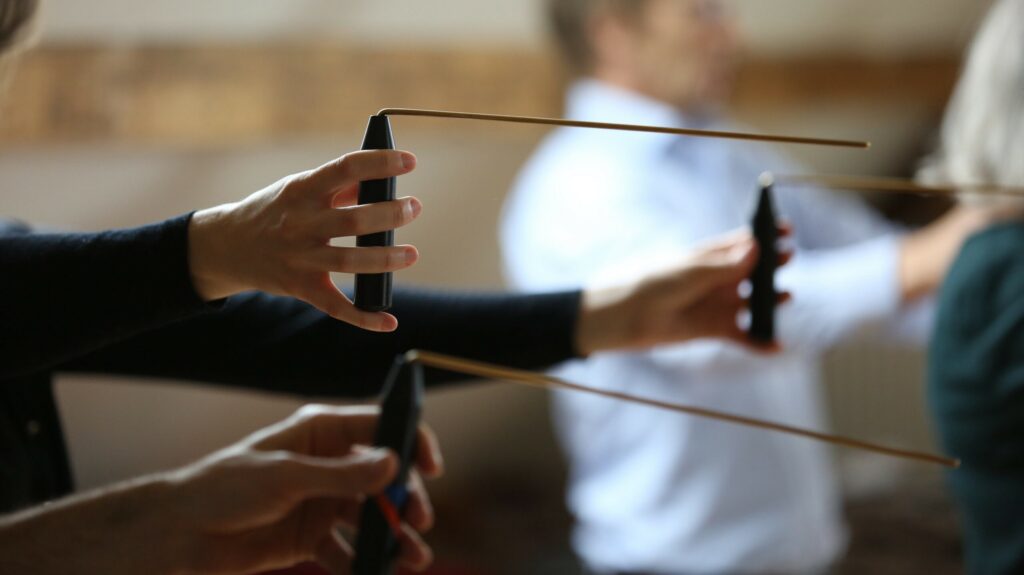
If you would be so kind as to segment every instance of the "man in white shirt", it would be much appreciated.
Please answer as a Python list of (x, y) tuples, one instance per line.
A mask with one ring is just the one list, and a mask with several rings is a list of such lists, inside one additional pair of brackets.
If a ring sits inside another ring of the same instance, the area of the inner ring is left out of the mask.
[[(555, 394), (556, 425), (571, 465), (568, 503), (577, 521), (572, 543), (593, 573), (817, 573), (827, 570), (843, 552), (846, 538), (828, 449), (809, 441), (584, 395)], [(821, 352), (850, 332), (888, 319), (936, 286), (963, 237), (979, 224), (977, 215), (958, 209), (927, 229), (903, 237), (865, 205), (848, 195), (780, 188), (776, 195), (778, 212), (795, 227), (796, 258), (780, 273), (779, 282), (795, 299), (779, 309), (778, 330), (784, 353), (762, 356), (728, 343), (707, 341), (660, 348), (648, 352), (599, 354), (564, 367), (559, 374), (572, 380), (652, 398), (686, 403), (817, 429), (825, 428), (819, 385)], [(786, 171), (790, 163), (766, 147), (729, 141), (563, 128), (551, 133), (524, 168), (504, 210), (501, 237), (508, 278), (519, 289), (534, 291), (600, 282), (677, 259), (694, 245), (721, 232), (746, 226), (753, 211), (758, 174), (765, 170)], [(578, 119), (717, 129), (730, 127), (715, 112), (730, 88), (735, 33), (719, 2), (704, 0), (550, 0), (554, 28), (567, 58), (579, 76), (567, 95), (567, 116)]]

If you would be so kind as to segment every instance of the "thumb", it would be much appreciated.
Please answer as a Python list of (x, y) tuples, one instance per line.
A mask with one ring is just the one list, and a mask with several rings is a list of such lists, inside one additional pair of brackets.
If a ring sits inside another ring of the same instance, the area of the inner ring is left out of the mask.
[(712, 256), (706, 264), (707, 275), (713, 284), (719, 285), (723, 282), (739, 281), (749, 276), (756, 265), (759, 254), (759, 247), (754, 239), (748, 239), (736, 244), (726, 251)]
[(397, 459), (392, 452), (386, 449), (372, 449), (364, 452), (339, 458), (321, 458), (306, 456), (295, 456), (290, 462), (293, 490), (303, 499), (318, 497), (335, 497), (340, 498), (379, 493), (394, 479), (398, 469)]

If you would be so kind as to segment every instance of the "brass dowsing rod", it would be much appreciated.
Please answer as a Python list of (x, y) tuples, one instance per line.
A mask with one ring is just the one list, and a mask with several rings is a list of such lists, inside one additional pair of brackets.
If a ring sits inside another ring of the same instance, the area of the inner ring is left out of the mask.
[(963, 184), (952, 184), (940, 186), (923, 185), (909, 179), (829, 174), (775, 174), (775, 182), (780, 185), (801, 186), (815, 186), (836, 189), (901, 193), (924, 195), (955, 196), (964, 193), (974, 193), (1003, 196), (1024, 197), (1024, 187), (1011, 187), (985, 183)]
[(829, 434), (811, 430), (704, 408), (639, 397), (619, 392), (603, 390), (572, 383), (556, 378), (533, 372), (505, 367), (422, 350), (412, 350), (406, 353), (407, 361), (420, 363), (425, 366), (486, 378), (502, 380), (547, 389), (565, 389), (648, 406), (740, 425), (784, 433), (836, 445), (879, 453), (887, 456), (941, 465), (950, 468), (960, 467), (960, 460), (935, 454), (897, 448), (839, 435)]
[(870, 142), (847, 140), (818, 138), (712, 130), (706, 130), (629, 124), (583, 121), (555, 118), (476, 113), (405, 108), (383, 108), (376, 114), (380, 116), (412, 116), (448, 118), (560, 126), (638, 132), (645, 132), (700, 137), (760, 141), (812, 145), (858, 148), (864, 149), (870, 147)]

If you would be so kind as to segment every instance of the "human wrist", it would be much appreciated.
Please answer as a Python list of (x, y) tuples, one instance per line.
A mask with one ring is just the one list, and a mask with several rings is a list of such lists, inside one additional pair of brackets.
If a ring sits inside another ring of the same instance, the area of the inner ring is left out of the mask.
[(585, 290), (580, 299), (580, 308), (575, 331), (575, 349), (579, 355), (584, 356), (600, 351), (623, 347), (629, 340), (634, 324), (634, 315), (627, 310), (629, 288), (622, 286), (595, 288)]
[(230, 296), (244, 290), (231, 278), (229, 252), (225, 242), (231, 237), (230, 226), (230, 212), (232, 203), (209, 208), (195, 212), (189, 222), (188, 245), (188, 257), (191, 280), (196, 293), (205, 301), (211, 301)]

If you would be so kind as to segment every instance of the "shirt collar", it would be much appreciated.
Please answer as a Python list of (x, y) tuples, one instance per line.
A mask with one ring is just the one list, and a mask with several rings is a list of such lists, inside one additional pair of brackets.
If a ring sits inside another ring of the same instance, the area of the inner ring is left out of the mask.
[[(702, 119), (685, 114), (669, 104), (592, 78), (586, 78), (574, 82), (568, 90), (566, 98), (566, 113), (569, 118), (578, 120), (636, 124), (683, 128), (707, 128), (715, 121)], [(659, 134), (635, 134), (637, 141), (646, 141), (653, 145), (668, 146), (681, 140), (677, 138), (667, 138)]]
[(669, 104), (592, 78), (587, 78), (573, 82), (568, 91), (566, 101), (566, 110), (570, 118), (579, 120), (617, 122), (687, 128), (694, 128), (707, 123), (685, 114)]

